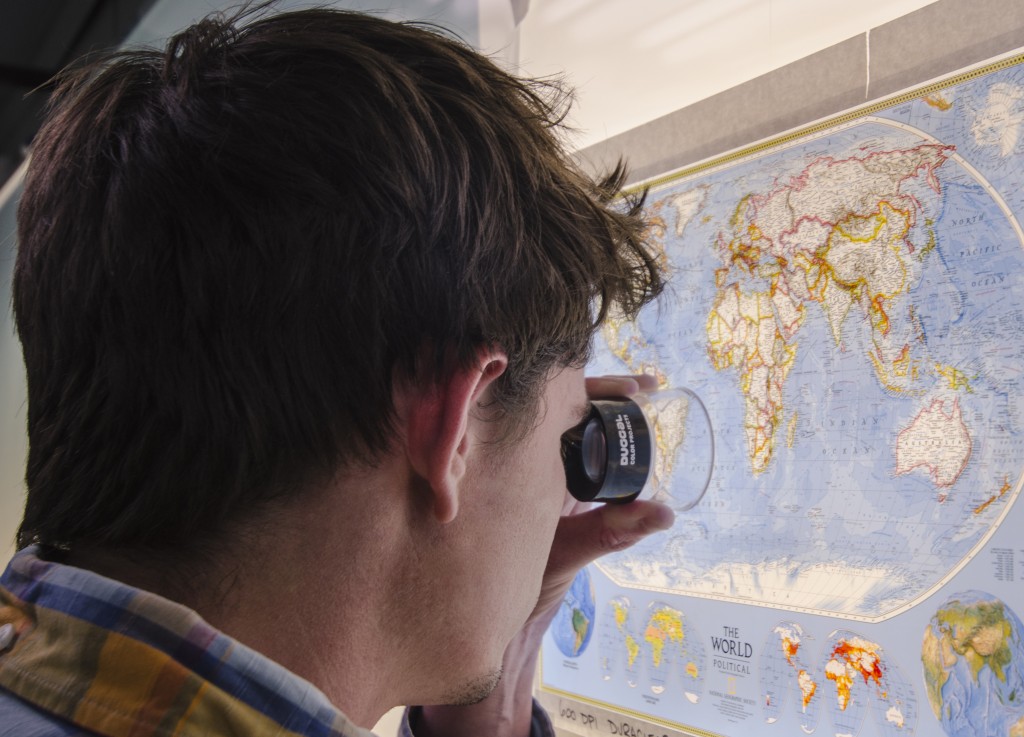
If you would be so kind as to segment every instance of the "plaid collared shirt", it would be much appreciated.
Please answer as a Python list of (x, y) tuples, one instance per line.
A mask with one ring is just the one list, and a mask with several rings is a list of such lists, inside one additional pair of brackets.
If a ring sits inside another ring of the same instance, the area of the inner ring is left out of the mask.
[[(36, 547), (19, 551), (0, 578), (0, 737), (211, 737), (219, 735), (293, 737), (372, 737), (372, 733), (352, 724), (317, 688), (255, 651), (211, 627), (192, 610), (161, 597), (76, 568), (42, 560)], [(545, 712), (534, 703), (532, 737), (553, 737), (554, 731)], [(413, 737), (407, 709), (398, 737)]]
[(82, 570), (39, 559), (37, 549), (29, 548), (16, 555), (0, 579), (0, 736), (102, 735), (113, 737), (244, 735), (368, 737), (373, 733), (352, 724), (318, 689), (262, 655), (207, 625), (194, 611), (157, 596)]

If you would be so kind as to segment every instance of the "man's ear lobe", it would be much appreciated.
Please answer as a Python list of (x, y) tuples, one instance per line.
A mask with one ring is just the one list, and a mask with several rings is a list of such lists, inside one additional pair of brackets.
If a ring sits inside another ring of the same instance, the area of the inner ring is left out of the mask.
[(405, 395), (401, 401), (406, 417), (406, 450), (413, 472), (428, 482), (431, 492), (434, 515), (438, 522), (445, 524), (454, 520), (458, 513), (461, 483), (466, 471), (467, 458), (473, 446), (474, 428), (470, 420), (475, 405), (487, 391), (493, 381), (505, 371), (508, 361), (506, 353), (495, 349), (481, 349), (476, 362), (469, 368), (455, 370), (446, 378), (425, 387), (406, 382), (400, 391)]

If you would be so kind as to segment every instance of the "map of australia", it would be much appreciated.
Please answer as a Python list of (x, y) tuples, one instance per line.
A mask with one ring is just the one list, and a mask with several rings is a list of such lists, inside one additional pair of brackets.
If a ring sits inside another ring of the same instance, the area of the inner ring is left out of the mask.
[[(1020, 366), (1024, 363), (1024, 199), (1018, 180), (1024, 137), (1024, 72), (1012, 66), (947, 87), (754, 153), (654, 183), (648, 196), (651, 239), (671, 278), (666, 295), (632, 322), (613, 319), (604, 327), (593, 372), (653, 372), (663, 386), (687, 386), (701, 395), (715, 425), (717, 456), (711, 489), (697, 508), (679, 515), (675, 529), (598, 563), (602, 571), (623, 590), (636, 588), (874, 621), (896, 616), (945, 584), (997, 529), (1019, 492), (1024, 429)], [(660, 475), (669, 478), (682, 459), (670, 443), (658, 459)]]

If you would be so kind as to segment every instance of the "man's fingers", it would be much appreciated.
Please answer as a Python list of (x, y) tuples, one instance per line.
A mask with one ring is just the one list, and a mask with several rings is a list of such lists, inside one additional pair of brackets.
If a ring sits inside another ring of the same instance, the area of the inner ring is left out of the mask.
[(658, 380), (654, 375), (648, 374), (640, 374), (633, 377), (637, 382), (640, 390), (646, 392), (653, 391), (659, 388), (659, 384)]
[(585, 384), (588, 396), (595, 399), (616, 397), (631, 396), (641, 391), (652, 391), (658, 388), (658, 381), (656, 377), (646, 374), (636, 375), (609, 375), (597, 377), (586, 377)]
[(639, 391), (639, 384), (634, 377), (621, 377), (603, 376), (601, 377), (586, 377), (585, 382), (586, 392), (590, 398), (606, 398), (628, 396), (635, 394)]
[(622, 505), (607, 504), (583, 513), (564, 517), (560, 521), (548, 565), (547, 576), (552, 577), (571, 577), (581, 568), (602, 555), (627, 548), (652, 533), (669, 529), (674, 521), (674, 512), (664, 504), (645, 500)]

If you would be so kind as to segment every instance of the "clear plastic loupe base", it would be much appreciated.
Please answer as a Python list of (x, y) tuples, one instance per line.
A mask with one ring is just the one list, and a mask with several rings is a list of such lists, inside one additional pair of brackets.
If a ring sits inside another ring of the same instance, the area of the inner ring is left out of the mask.
[(714, 433), (709, 414), (698, 395), (688, 388), (673, 388), (638, 394), (630, 397), (640, 408), (646, 419), (652, 436), (653, 466), (649, 479), (638, 497), (661, 501), (677, 511), (685, 511), (695, 506), (703, 497), (710, 483), (715, 459)]

